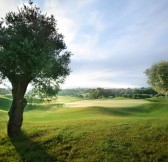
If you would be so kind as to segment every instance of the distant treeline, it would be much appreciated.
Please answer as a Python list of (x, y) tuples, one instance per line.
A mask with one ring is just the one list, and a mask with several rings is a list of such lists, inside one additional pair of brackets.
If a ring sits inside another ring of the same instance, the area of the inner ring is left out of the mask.
[(12, 92), (9, 90), (4, 88), (0, 88), (0, 94), (10, 94)]
[(150, 98), (156, 96), (160, 96), (156, 91), (151, 88), (126, 88), (128, 89), (121, 88), (117, 89), (119, 88), (108, 89), (100, 88), (88, 89), (78, 88), (76, 89), (62, 89), (59, 93), (58, 95), (63, 96), (73, 96), (82, 98), (87, 99), (92, 99), (109, 98), (121, 97), (130, 98), (140, 99), (145, 98)]

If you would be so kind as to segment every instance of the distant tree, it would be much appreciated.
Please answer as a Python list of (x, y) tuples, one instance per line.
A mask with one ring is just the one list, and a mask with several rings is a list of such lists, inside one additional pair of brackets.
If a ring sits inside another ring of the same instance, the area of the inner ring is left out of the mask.
[(156, 64), (152, 65), (153, 66), (145, 71), (145, 72), (148, 78), (148, 83), (159, 93), (163, 94), (167, 96), (168, 94), (168, 61), (162, 61)]
[(0, 94), (10, 94), (11, 93), (8, 89), (2, 88), (0, 88)]
[(59, 84), (63, 82), (66, 76), (69, 75), (70, 71), (69, 67), (71, 52), (65, 51), (66, 47), (63, 39), (63, 35), (59, 33), (56, 27), (57, 25), (53, 15), (49, 16), (46, 14), (42, 14), (38, 7), (37, 7), (30, 0), (28, 5), (24, 5), (16, 12), (11, 12), (7, 13), (1, 24), (0, 22), (0, 78), (4, 79), (8, 78), (12, 85), (12, 89), (13, 101), (9, 111), (9, 118), (7, 130), (8, 130), (8, 136), (11, 137), (18, 134), (21, 130), (24, 108), (27, 103), (26, 99), (24, 97), (27, 87), (29, 83), (33, 83), (40, 91), (48, 95), (54, 95), (58, 92)]

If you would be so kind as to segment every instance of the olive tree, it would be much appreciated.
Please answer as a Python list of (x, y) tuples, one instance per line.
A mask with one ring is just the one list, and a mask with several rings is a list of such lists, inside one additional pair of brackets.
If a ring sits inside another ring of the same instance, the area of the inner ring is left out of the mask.
[(28, 5), (24, 5), (15, 12), (8, 12), (3, 20), (0, 24), (0, 79), (4, 79), (8, 78), (11, 83), (12, 87), (12, 92), (13, 100), (12, 104), (8, 113), (9, 119), (7, 128), (8, 136), (11, 137), (18, 134), (20, 132), (22, 124), (24, 107), (26, 106), (27, 102), (24, 96), (27, 89), (27, 86), (31, 83), (47, 94), (54, 95), (58, 92), (58, 88), (61, 83), (63, 83), (67, 75), (69, 75), (70, 71), (69, 67), (71, 52), (66, 51), (66, 45), (63, 39), (63, 35), (58, 32), (56, 21), (53, 15), (49, 16), (47, 14), (43, 14), (36, 5), (34, 5), (30, 0)]
[(168, 93), (168, 61), (162, 61), (158, 63), (152, 65), (151, 68), (147, 69), (145, 72), (148, 78), (148, 82), (158, 93), (165, 94), (167, 97)]

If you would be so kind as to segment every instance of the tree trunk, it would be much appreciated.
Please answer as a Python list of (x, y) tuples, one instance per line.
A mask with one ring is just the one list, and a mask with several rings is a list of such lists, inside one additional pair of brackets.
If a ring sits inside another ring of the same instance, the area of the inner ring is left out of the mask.
[(24, 97), (28, 84), (28, 82), (19, 82), (17, 83), (12, 83), (12, 92), (13, 100), (12, 104), (8, 113), (9, 117), (9, 119), (7, 127), (7, 132), (9, 137), (12, 137), (18, 135), (20, 133), (23, 119), (23, 115), (24, 107), (26, 106), (27, 102), (25, 98)]

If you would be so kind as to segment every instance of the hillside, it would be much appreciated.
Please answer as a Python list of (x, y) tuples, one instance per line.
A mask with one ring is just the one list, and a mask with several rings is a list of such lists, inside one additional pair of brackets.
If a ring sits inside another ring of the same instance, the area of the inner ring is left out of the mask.
[(1, 96), (0, 101), (0, 131), (0, 161), (48, 161), (71, 161), (88, 162), (93, 161), (97, 162), (108, 161), (164, 161), (168, 161), (168, 101), (164, 98), (154, 98), (146, 100), (121, 99), (117, 100), (113, 99), (109, 100), (80, 100), (79, 98), (71, 97), (61, 97), (56, 101), (34, 104), (33, 107), (27, 107), (24, 116), (23, 131), (20, 136), (10, 141), (6, 135), (7, 113), (7, 107), (11, 101), (9, 96)]

